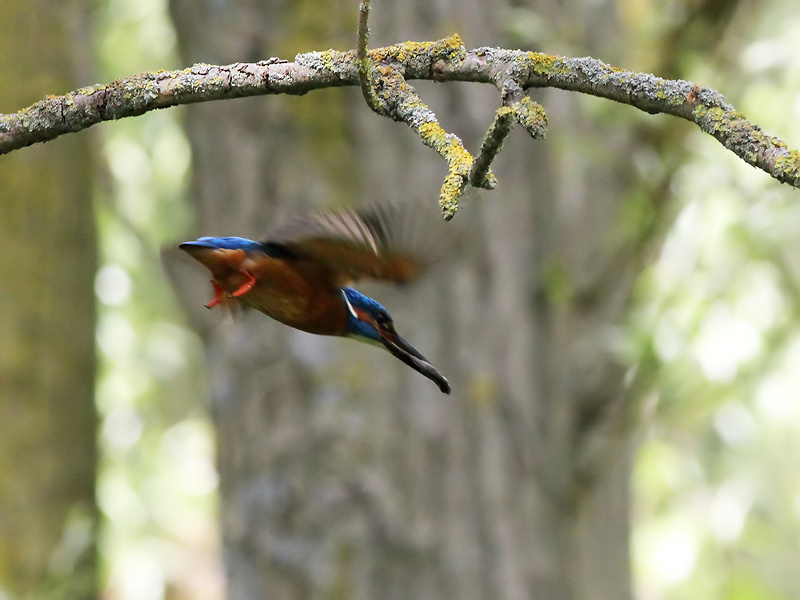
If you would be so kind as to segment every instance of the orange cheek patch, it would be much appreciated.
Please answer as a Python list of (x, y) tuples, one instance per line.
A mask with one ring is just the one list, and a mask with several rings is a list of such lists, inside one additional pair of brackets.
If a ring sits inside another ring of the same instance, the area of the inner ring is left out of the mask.
[(361, 321), (369, 324), (374, 326), (374, 322), (370, 315), (364, 311), (358, 308), (353, 307), (353, 310), (357, 319)]

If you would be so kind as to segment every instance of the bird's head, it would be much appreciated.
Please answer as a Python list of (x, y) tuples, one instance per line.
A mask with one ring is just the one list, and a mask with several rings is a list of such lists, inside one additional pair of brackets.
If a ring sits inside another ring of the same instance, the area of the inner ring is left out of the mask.
[(347, 328), (348, 336), (354, 337), (362, 341), (383, 343), (383, 338), (379, 332), (379, 324), (392, 322), (390, 315), (381, 304), (351, 288), (343, 288), (342, 292), (347, 310)]
[(381, 304), (351, 288), (342, 288), (342, 294), (347, 310), (347, 327), (348, 335), (365, 342), (378, 342), (397, 358), (423, 375), (435, 382), (443, 393), (450, 394), (450, 384), (430, 362), (396, 332), (391, 316)]

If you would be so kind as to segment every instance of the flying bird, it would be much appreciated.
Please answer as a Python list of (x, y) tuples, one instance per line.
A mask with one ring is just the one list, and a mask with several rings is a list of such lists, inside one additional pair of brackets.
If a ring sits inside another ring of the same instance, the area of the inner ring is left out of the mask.
[(302, 215), (280, 227), (263, 242), (239, 237), (204, 237), (182, 243), (179, 247), (210, 270), (214, 296), (207, 307), (239, 302), (251, 307), (288, 326), (314, 334), (352, 337), (361, 341), (380, 344), (397, 358), (435, 383), (443, 393), (450, 394), (450, 384), (428, 360), (396, 332), (392, 318), (380, 303), (348, 286), (354, 281), (363, 278), (405, 283), (415, 279), (430, 261), (413, 252), (419, 244), (419, 225), (398, 207), (387, 205), (360, 209)]

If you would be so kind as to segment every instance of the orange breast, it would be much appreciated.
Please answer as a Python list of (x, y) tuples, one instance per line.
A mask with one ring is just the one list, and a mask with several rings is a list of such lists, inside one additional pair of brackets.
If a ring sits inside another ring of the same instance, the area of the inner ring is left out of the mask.
[[(207, 248), (198, 246), (186, 250), (197, 260), (209, 269), (215, 283), (219, 285), (227, 296), (222, 302), (240, 301), (289, 326), (312, 333), (324, 335), (342, 335), (346, 334), (347, 310), (339, 289), (332, 280), (330, 272), (320, 265), (310, 260), (302, 259), (278, 259), (262, 254), (248, 256), (243, 249), (232, 249)], [(248, 281), (245, 271), (251, 272), (257, 281), (250, 290), (235, 298), (229, 298)]]
[(312, 333), (326, 335), (345, 335), (347, 312), (339, 289), (332, 286), (326, 271), (309, 261), (298, 259), (275, 259), (261, 255), (257, 259), (245, 258), (237, 271), (218, 283), (230, 294), (245, 282), (246, 278), (240, 271), (249, 270), (258, 281), (251, 290), (239, 297), (242, 302), (289, 326)]
[(242, 302), (289, 326), (312, 333), (326, 335), (344, 335), (346, 331), (347, 310), (342, 299), (340, 290), (334, 284), (328, 271), (312, 261), (301, 259), (275, 259), (263, 254), (254, 257), (248, 255), (242, 250), (199, 248), (192, 251), (192, 255), (209, 269), (215, 282), (229, 295), (238, 290), (248, 279), (244, 271), (252, 273), (257, 281), (250, 290), (234, 299)]

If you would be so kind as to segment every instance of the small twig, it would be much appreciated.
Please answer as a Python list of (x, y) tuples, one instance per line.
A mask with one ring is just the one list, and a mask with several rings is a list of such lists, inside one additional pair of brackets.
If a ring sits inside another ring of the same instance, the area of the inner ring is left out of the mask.
[(514, 67), (510, 68), (501, 82), (500, 90), (503, 105), (512, 108), (514, 120), (528, 131), (532, 138), (537, 139), (545, 137), (547, 125), (547, 117), (543, 107), (529, 97), (523, 87), (518, 80), (519, 75), (514, 73), (519, 70)]
[(513, 111), (515, 121), (525, 128), (533, 139), (540, 139), (545, 137), (548, 121), (543, 107), (526, 95), (520, 102), (513, 103), (510, 107)]
[(469, 177), (470, 185), (487, 189), (494, 189), (497, 183), (497, 179), (489, 170), (490, 165), (501, 149), (505, 139), (512, 129), (514, 117), (514, 112), (512, 108), (504, 106), (497, 109), (495, 117), (484, 138), (478, 155), (472, 167)]
[(379, 114), (384, 114), (384, 109), (380, 103), (375, 93), (371, 80), (371, 60), (367, 49), (369, 37), (368, 19), (370, 8), (370, 0), (362, 0), (359, 6), (359, 15), (357, 45), (357, 65), (360, 87), (364, 98), (368, 106), (374, 111)]
[(469, 181), (470, 185), (493, 190), (498, 180), (489, 172), (489, 167), (502, 148), (503, 143), (510, 132), (514, 121), (525, 127), (533, 138), (541, 138), (545, 135), (547, 124), (547, 118), (543, 107), (529, 98), (516, 80), (512, 78), (506, 78), (500, 87), (503, 106), (497, 109), (494, 119), (485, 136), (479, 153), (471, 170)]

